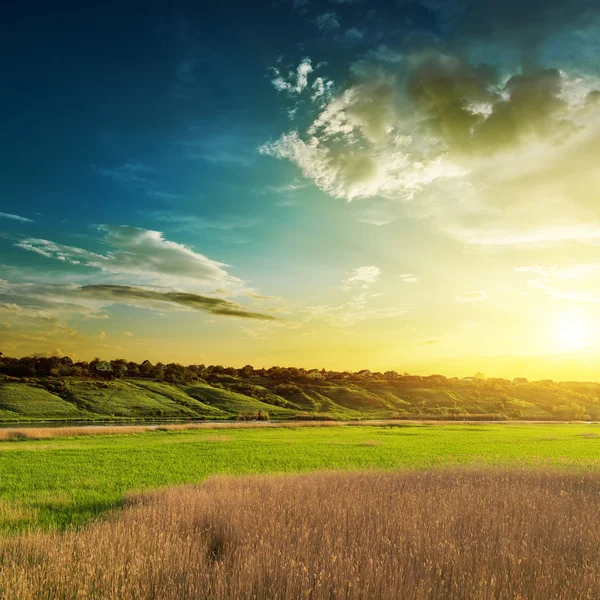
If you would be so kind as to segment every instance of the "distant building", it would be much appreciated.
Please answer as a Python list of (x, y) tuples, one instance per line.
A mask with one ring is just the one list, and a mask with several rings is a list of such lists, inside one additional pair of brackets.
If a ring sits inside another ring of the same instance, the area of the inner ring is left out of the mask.
[(398, 377), (398, 373), (397, 372), (392, 370), (393, 371), (386, 371), (384, 374), (385, 377), (389, 379), (394, 379)]
[(66, 366), (68, 367), (73, 366), (74, 363), (72, 359), (68, 356), (63, 356), (59, 361), (60, 365), (62, 366)]
[(460, 382), (463, 383), (471, 383), (477, 380), (476, 379), (475, 377), (468, 376), (470, 377), (464, 377), (460, 379)]
[(306, 376), (313, 379), (323, 379), (323, 376), (320, 370), (316, 369), (312, 369), (306, 372)]
[(512, 382), (514, 386), (515, 385), (524, 385), (528, 383), (528, 382), (527, 378), (517, 377), (515, 377)]

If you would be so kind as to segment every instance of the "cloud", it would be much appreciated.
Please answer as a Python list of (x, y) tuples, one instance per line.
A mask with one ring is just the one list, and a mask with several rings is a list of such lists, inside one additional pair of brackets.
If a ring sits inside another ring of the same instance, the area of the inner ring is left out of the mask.
[(560, 140), (573, 131), (575, 127), (568, 119), (568, 103), (562, 97), (564, 81), (559, 70), (537, 68), (526, 72), (514, 74), (504, 84), (497, 69), (483, 65), (474, 66), (460, 57), (438, 53), (416, 59), (416, 67), (409, 78), (407, 86), (408, 97), (426, 118), (420, 124), (427, 132), (443, 142), (450, 150), (473, 154), (488, 154), (507, 147), (512, 148), (527, 138)]
[(102, 225), (97, 228), (104, 234), (104, 242), (112, 249), (103, 254), (91, 252), (80, 248), (58, 244), (48, 240), (33, 238), (29, 238), (15, 244), (19, 248), (37, 253), (43, 256), (74, 264), (95, 268), (107, 273), (132, 277), (148, 282), (183, 283), (220, 287), (231, 285), (238, 286), (242, 284), (241, 280), (228, 274), (224, 267), (229, 265), (212, 260), (184, 245), (164, 239), (162, 232), (126, 226), (114, 226)]
[(310, 4), (310, 0), (291, 0), (292, 8), (302, 14), (306, 13), (307, 9), (307, 8)]
[(126, 337), (133, 337), (134, 335), (133, 333), (128, 331), (124, 331), (123, 334)]
[(400, 277), (402, 282), (405, 283), (414, 283), (418, 282), (418, 278), (411, 274), (401, 274)]
[(302, 324), (315, 320), (321, 320), (325, 321), (329, 324), (338, 327), (349, 327), (363, 321), (393, 318), (401, 316), (407, 312), (408, 307), (403, 305), (374, 307), (370, 305), (372, 301), (380, 297), (382, 294), (362, 293), (353, 297), (347, 302), (337, 306), (325, 305), (308, 307), (302, 311), (306, 317)]
[(600, 173), (593, 160), (600, 152), (600, 80), (563, 69), (537, 66), (471, 64), (466, 55), (439, 46), (416, 50), (407, 48), (392, 62), (384, 52), (370, 52), (361, 66), (355, 65), (352, 82), (344, 89), (332, 95), (306, 129), (296, 128), (259, 147), (261, 154), (294, 163), (305, 177), (331, 197), (349, 201), (372, 197), (370, 207), (353, 211), (358, 220), (378, 225), (388, 223), (401, 216), (428, 221), (433, 229), (469, 245), (506, 245), (555, 243), (572, 240), (595, 243), (600, 237), (600, 208), (588, 191), (600, 187)]
[(263, 320), (275, 320), (274, 316), (246, 310), (241, 304), (224, 299), (177, 291), (164, 292), (131, 286), (98, 284), (83, 286), (79, 290), (80, 297), (92, 299), (139, 306), (154, 307), (158, 304), (166, 303), (193, 310), (200, 310), (216, 315)]
[(8, 213), (0, 212), (0, 218), (4, 218), (14, 220), (25, 223), (33, 223), (34, 221), (28, 218), (23, 217), (18, 215)]
[(533, 289), (538, 289), (554, 299), (588, 303), (600, 303), (600, 263), (582, 263), (559, 267), (555, 265), (544, 267), (536, 264), (517, 268), (515, 272), (535, 274), (535, 276), (528, 280), (528, 285)]
[(147, 185), (151, 183), (151, 178), (155, 173), (154, 169), (140, 162), (129, 162), (113, 167), (108, 167), (96, 165), (93, 168), (95, 172), (116, 182), (121, 183), (139, 185)]
[(226, 167), (250, 167), (255, 161), (256, 156), (255, 144), (249, 143), (246, 136), (238, 133), (220, 133), (207, 137), (203, 130), (201, 135), (192, 139), (178, 140), (173, 143), (182, 150), (183, 156), (186, 160), (195, 161), (204, 161), (215, 166)]
[(381, 270), (375, 266), (364, 266), (353, 269), (350, 273), (349, 276), (343, 283), (343, 289), (348, 290), (358, 286), (364, 289), (371, 287), (377, 281), (381, 274)]
[(377, 48), (373, 49), (368, 52), (367, 57), (383, 63), (400, 63), (404, 61), (405, 57), (403, 53), (392, 49), (386, 44), (380, 44)]
[(324, 32), (328, 32), (338, 30), (340, 29), (340, 24), (337, 16), (335, 12), (329, 11), (318, 16), (316, 20), (316, 24), (318, 29)]
[(305, 57), (298, 65), (295, 71), (290, 71), (286, 77), (282, 76), (280, 72), (276, 67), (272, 69), (275, 76), (271, 82), (277, 91), (282, 92), (286, 92), (291, 95), (299, 94), (308, 86), (308, 75), (314, 71), (310, 57)]
[(470, 291), (462, 295), (457, 296), (456, 299), (459, 302), (463, 303), (481, 301), (485, 300), (489, 297), (485, 291)]
[(344, 35), (346, 40), (353, 43), (359, 41), (363, 39), (363, 33), (356, 28), (354, 27), (353, 27), (345, 31)]
[(147, 216), (157, 221), (173, 225), (177, 230), (196, 231), (210, 230), (223, 231), (230, 231), (242, 229), (249, 229), (257, 226), (263, 221), (259, 218), (255, 217), (243, 217), (231, 215), (218, 219), (208, 219), (204, 217), (196, 215), (185, 215), (174, 213), (170, 211), (153, 211), (146, 213)]
[(311, 180), (322, 190), (334, 197), (349, 200), (379, 196), (397, 199), (410, 199), (435, 180), (460, 176), (465, 170), (439, 156), (427, 161), (414, 159), (418, 154), (412, 147), (415, 143), (415, 139), (394, 130), (398, 120), (396, 109), (398, 102), (397, 92), (392, 81), (383, 78), (354, 85), (329, 102), (303, 135), (297, 130), (284, 134), (277, 140), (262, 145), (259, 150), (262, 154), (290, 161), (298, 166), (306, 178)]

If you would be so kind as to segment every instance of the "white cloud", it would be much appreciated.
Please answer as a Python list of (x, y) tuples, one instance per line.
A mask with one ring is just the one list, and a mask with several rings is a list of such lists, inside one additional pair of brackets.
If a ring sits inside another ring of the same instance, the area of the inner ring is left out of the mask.
[(272, 68), (275, 76), (272, 80), (272, 84), (278, 92), (286, 92), (291, 95), (299, 94), (307, 87), (309, 74), (313, 72), (312, 62), (310, 58), (306, 56), (298, 65), (295, 71), (290, 71), (286, 77), (282, 76), (278, 69)]
[(395, 131), (397, 98), (394, 86), (385, 80), (353, 85), (326, 106), (303, 135), (296, 130), (283, 135), (276, 141), (264, 144), (258, 149), (262, 154), (289, 160), (299, 167), (306, 178), (313, 180), (317, 187), (334, 197), (349, 200), (357, 198), (380, 196), (409, 201), (435, 180), (460, 177), (466, 170), (442, 155), (426, 161), (415, 160), (415, 145), (423, 143)]
[(14, 220), (25, 223), (33, 223), (34, 221), (28, 218), (27, 218), (17, 215), (9, 213), (0, 212), (0, 218), (4, 218), (12, 220)]
[(400, 277), (402, 282), (405, 283), (414, 283), (418, 282), (418, 278), (411, 274), (401, 274)]
[[(364, 198), (374, 198), (368, 210), (355, 212), (358, 219), (376, 224), (387, 223), (401, 215), (429, 221), (434, 229), (467, 244), (499, 246), (552, 243), (572, 240), (600, 244), (600, 207), (590, 190), (600, 189), (600, 170), (594, 165), (600, 152), (600, 107), (597, 78), (579, 76), (551, 69), (534, 69), (498, 78), (491, 69), (477, 68), (456, 56), (433, 51), (404, 56), (382, 45), (364, 59), (371, 61), (354, 70), (355, 82), (325, 102), (321, 111), (305, 130), (294, 129), (259, 147), (260, 153), (293, 162), (309, 180), (328, 195), (349, 201)], [(384, 204), (383, 219), (376, 205)], [(397, 210), (390, 210), (389, 202), (396, 203)], [(405, 66), (399, 75), (398, 62)]]
[(455, 299), (459, 302), (463, 303), (481, 301), (485, 300), (489, 297), (485, 291), (470, 291), (458, 296)]
[(314, 92), (311, 98), (314, 102), (327, 103), (331, 99), (331, 95), (333, 87), (333, 81), (324, 79), (323, 77), (317, 77), (313, 83), (311, 87), (314, 91)]
[(364, 266), (353, 269), (350, 273), (347, 279), (344, 280), (343, 285), (343, 289), (347, 290), (355, 287), (359, 287), (366, 289), (376, 283), (381, 274), (381, 270), (375, 266)]
[(226, 270), (227, 265), (211, 259), (182, 244), (165, 239), (161, 232), (126, 226), (115, 226), (101, 225), (98, 229), (104, 233), (104, 242), (112, 249), (103, 254), (93, 252), (80, 248), (59, 244), (44, 239), (30, 238), (14, 244), (18, 247), (34, 252), (46, 257), (92, 268), (117, 276), (124, 276), (129, 283), (146, 284), (196, 285), (213, 288), (220, 287), (244, 287), (241, 280), (228, 274)]

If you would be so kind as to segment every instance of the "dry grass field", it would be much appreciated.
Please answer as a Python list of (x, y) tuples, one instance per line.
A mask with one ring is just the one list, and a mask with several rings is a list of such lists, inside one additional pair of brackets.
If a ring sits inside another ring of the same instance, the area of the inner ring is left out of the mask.
[(460, 469), (422, 472), (329, 473), (271, 476), (215, 477), (196, 487), (175, 488), (129, 497), (123, 509), (76, 532), (31, 534), (0, 541), (0, 599), (5, 600), (106, 600), (366, 599), (591, 599), (600, 598), (600, 474), (536, 470), (514, 471)]

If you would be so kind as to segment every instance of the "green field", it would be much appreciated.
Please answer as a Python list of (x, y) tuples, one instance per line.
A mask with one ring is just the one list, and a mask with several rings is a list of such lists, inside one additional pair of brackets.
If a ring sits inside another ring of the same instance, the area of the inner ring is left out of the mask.
[(600, 425), (571, 424), (425, 425), (405, 425), (399, 426), (351, 426), (175, 431), (159, 431), (139, 434), (98, 436), (0, 442), (0, 521), (5, 532), (24, 530), (31, 526), (63, 528), (84, 523), (121, 503), (127, 492), (200, 481), (208, 475), (220, 473), (235, 474), (308, 471), (326, 469), (426, 469), (440, 466), (468, 464), (546, 466), (592, 469), (600, 467)]

